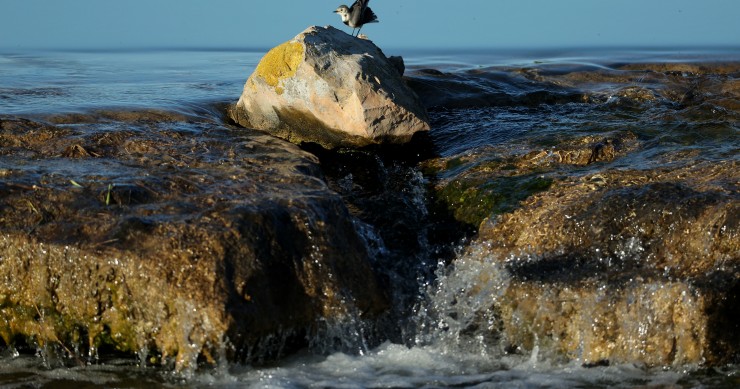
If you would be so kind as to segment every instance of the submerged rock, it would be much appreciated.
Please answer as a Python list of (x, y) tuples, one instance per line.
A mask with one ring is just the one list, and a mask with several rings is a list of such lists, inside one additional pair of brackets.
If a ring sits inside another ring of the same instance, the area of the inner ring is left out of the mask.
[(9, 345), (52, 346), (96, 356), (99, 348), (153, 356), (159, 361), (174, 361), (179, 368), (194, 367), (199, 357), (210, 361), (223, 354), (236, 358), (259, 355), (259, 346), (275, 335), (293, 334), (297, 337), (319, 330), (321, 321), (335, 323), (376, 314), (385, 308), (385, 298), (374, 278), (367, 245), (340, 198), (323, 182), (315, 157), (286, 142), (264, 135), (224, 128), (205, 120), (191, 121), (186, 127), (143, 113), (130, 112), (124, 115), (107, 115), (126, 121), (98, 123), (96, 118), (49, 118), (51, 122), (87, 123), (61, 127), (9, 117), (0, 117), (0, 137), (3, 141), (3, 183), (0, 187), (0, 328), (0, 340)]
[(406, 78), (408, 84), (419, 97), (425, 107), (429, 109), (454, 109), (480, 107), (509, 106), (538, 106), (544, 104), (555, 104), (580, 103), (588, 101), (589, 97), (581, 91), (554, 83), (546, 83), (531, 80), (518, 74), (501, 71), (490, 71), (470, 70), (463, 72), (446, 73), (432, 69), (422, 69), (415, 72)]
[(406, 143), (417, 132), (430, 130), (426, 112), (413, 91), (406, 86), (402, 78), (402, 64), (396, 59), (390, 60), (370, 41), (355, 38), (332, 27), (323, 28), (314, 26), (307, 29), (292, 40), (270, 50), (260, 62), (255, 71), (246, 82), (243, 93), (235, 107), (230, 110), (230, 117), (242, 126), (264, 130), (295, 143), (314, 142), (328, 148), (386, 143)]

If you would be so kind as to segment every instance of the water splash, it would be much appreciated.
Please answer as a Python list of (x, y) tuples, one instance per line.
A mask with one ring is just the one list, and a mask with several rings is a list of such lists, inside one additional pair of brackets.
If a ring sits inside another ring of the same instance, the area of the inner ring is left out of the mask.
[[(712, 316), (704, 314), (709, 309), (725, 309), (717, 307), (718, 301), (712, 292), (688, 281), (668, 278), (653, 278), (638, 276), (629, 279), (609, 280), (597, 274), (571, 283), (566, 275), (550, 274), (554, 282), (541, 277), (526, 279), (516, 266), (532, 266), (546, 260), (535, 256), (514, 256), (501, 260), (492, 255), (486, 242), (473, 243), (450, 267), (440, 267), (438, 280), (428, 289), (427, 305), (419, 311), (419, 327), (417, 346), (435, 345), (448, 353), (470, 353), (499, 359), (507, 355), (529, 356), (531, 364), (544, 360), (554, 363), (578, 363), (588, 366), (604, 363), (643, 363), (649, 366), (697, 366), (704, 363), (711, 340), (711, 327), (719, 325)], [(616, 251), (635, 261), (642, 251), (634, 240), (628, 240)], [(602, 268), (602, 272), (623, 271), (624, 265), (621, 258)]]
[(480, 261), (479, 257), (485, 250), (484, 246), (464, 252), (449, 267), (439, 264), (437, 272), (437, 280), (425, 290), (426, 306), (418, 310), (417, 322), (419, 327), (416, 339), (417, 345), (439, 345), (450, 354), (460, 352), (494, 356), (502, 354), (497, 345), (499, 316), (492, 306), (495, 298), (504, 292), (510, 280), (506, 277), (506, 273), (501, 264)]

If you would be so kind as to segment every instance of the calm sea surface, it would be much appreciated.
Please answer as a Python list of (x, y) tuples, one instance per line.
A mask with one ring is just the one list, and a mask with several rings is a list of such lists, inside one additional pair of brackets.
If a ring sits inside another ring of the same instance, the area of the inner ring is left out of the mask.
[[(80, 52), (62, 52), (0, 53), (0, 113), (16, 115), (61, 113), (109, 108), (141, 108), (187, 110), (213, 102), (231, 102), (237, 100), (246, 79), (256, 66), (264, 51), (173, 51)], [(560, 64), (604, 66), (617, 63), (733, 61), (740, 61), (740, 49), (711, 50), (648, 50), (640, 51), (566, 50), (498, 51), (494, 50), (442, 51), (386, 50), (386, 55), (403, 55), (410, 75), (415, 69), (432, 68), (449, 72), (496, 67), (521, 67), (550, 64)]]
[[(607, 50), (489, 50), (443, 51), (386, 50), (386, 55), (403, 55), (409, 75), (422, 81), (431, 68), (453, 76), (455, 85), (477, 90), (464, 105), (431, 110), (433, 125), (432, 136), (444, 158), (493, 147), (522, 147), (526, 144), (547, 144), (571, 135), (626, 128), (645, 138), (656, 137), (656, 146), (619, 163), (626, 167), (652, 163), (654, 155), (702, 149), (704, 158), (737, 160), (739, 134), (737, 104), (722, 98), (687, 113), (683, 124), (671, 126), (668, 135), (654, 123), (669, 123), (663, 110), (667, 103), (659, 101), (628, 111), (612, 112), (608, 107), (624, 104), (624, 85), (611, 70), (626, 64), (666, 63), (671, 64), (740, 63), (740, 48), (723, 49)], [(150, 366), (141, 366), (137, 359), (110, 359), (79, 367), (71, 366), (40, 349), (37, 355), (22, 355), (11, 348), (0, 347), (0, 387), (263, 387), (286, 388), (321, 387), (393, 387), (568, 388), (645, 387), (649, 388), (736, 387), (740, 384), (740, 370), (735, 366), (719, 369), (684, 366), (658, 370), (635, 364), (616, 365), (585, 368), (577, 361), (565, 362), (536, 347), (530, 356), (492, 355), (479, 348), (469, 348), (441, 335), (427, 337), (417, 343), (400, 345), (389, 342), (370, 349), (359, 347), (352, 353), (308, 350), (268, 366), (253, 367), (223, 362), (219, 367), (181, 373)], [(247, 79), (265, 51), (192, 51), (164, 50), (108, 52), (0, 52), (0, 115), (37, 119), (60, 114), (87, 113), (104, 110), (133, 110), (148, 109), (177, 112), (221, 120), (218, 105), (236, 102)], [(575, 73), (600, 75), (591, 83), (573, 77), (566, 80), (580, 89), (577, 97), (564, 90), (545, 95), (536, 92), (538, 82), (551, 86), (563, 81), (562, 75)], [(522, 85), (512, 74), (529, 74), (528, 83)], [(726, 75), (728, 81), (737, 86), (737, 70)], [(646, 72), (643, 86), (655, 85)], [(439, 271), (440, 282), (455, 282)], [(429, 298), (430, 308), (445, 302)], [(696, 128), (710, 129), (696, 135)], [(687, 72), (683, 77), (701, 77)], [(426, 261), (437, 266), (433, 257)]]

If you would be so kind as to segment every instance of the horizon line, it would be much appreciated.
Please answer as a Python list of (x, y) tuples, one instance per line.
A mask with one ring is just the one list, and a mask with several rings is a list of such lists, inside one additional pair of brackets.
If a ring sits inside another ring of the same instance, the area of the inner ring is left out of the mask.
[[(628, 51), (632, 50), (641, 51), (653, 50), (668, 51), (684, 51), (709, 52), (740, 49), (740, 44), (721, 44), (707, 45), (685, 44), (667, 44), (663, 45), (649, 44), (637, 44), (633, 45), (621, 44), (597, 45), (535, 45), (519, 46), (509, 45), (451, 46), (447, 47), (417, 46), (386, 46), (385, 49), (431, 52), (462, 52), (471, 51), (475, 52), (497, 50), (512, 52), (538, 51), (582, 50), (593, 51), (603, 50), (608, 51)], [(0, 46), (0, 53), (5, 54), (16, 52), (69, 52), (92, 53), (159, 52), (267, 52), (273, 47), (255, 45), (235, 46), (175, 45), (138, 45), (111, 47), (92, 45), (90, 46), (51, 47), (35, 46), (22, 47), (16, 46)]]

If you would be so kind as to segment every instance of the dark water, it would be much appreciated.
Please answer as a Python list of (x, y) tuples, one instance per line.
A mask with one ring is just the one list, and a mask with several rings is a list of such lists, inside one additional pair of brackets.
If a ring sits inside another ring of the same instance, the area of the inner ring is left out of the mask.
[[(612, 168), (644, 169), (682, 164), (685, 160), (738, 161), (740, 144), (740, 49), (710, 50), (602, 50), (391, 52), (385, 54), (404, 56), (412, 85), (423, 91), (432, 118), (432, 139), (440, 158), (483, 160), (545, 148), (590, 135), (632, 132), (643, 142), (640, 150), (612, 163)], [(462, 341), (454, 331), (429, 329), (429, 311), (454, 311), (460, 317), (474, 314), (475, 301), (450, 306), (450, 293), (470, 286), (467, 275), (485, 271), (485, 265), (465, 259), (476, 255), (476, 246), (457, 256), (460, 264), (453, 274), (440, 267), (434, 279), (412, 279), (419, 294), (413, 301), (424, 301), (406, 327), (404, 345), (387, 342), (378, 347), (366, 348), (356, 338), (346, 343), (359, 345), (350, 354), (319, 346), (321, 354), (309, 350), (269, 366), (253, 367), (224, 363), (214, 368), (179, 373), (140, 364), (137, 359), (112, 359), (75, 367), (40, 348), (36, 356), (19, 355), (11, 348), (0, 354), (0, 387), (287, 387), (479, 387), (483, 388), (598, 387), (737, 387), (740, 383), (740, 370), (735, 366), (707, 369), (697, 366), (678, 366), (656, 370), (637, 364), (629, 364), (584, 368), (579, 361), (564, 362), (544, 350), (534, 349), (530, 355), (506, 355), (469, 339)], [(0, 54), (0, 115), (42, 119), (57, 115), (148, 109), (186, 114), (202, 121), (178, 123), (200, 132), (205, 122), (221, 123), (220, 104), (236, 102), (245, 81), (264, 52), (224, 51), (134, 51), (130, 52), (41, 52)], [(425, 213), (425, 178), (416, 166), (398, 173), (410, 177), (403, 190), (420, 213)], [(423, 258), (414, 258), (434, 273), (439, 259), (433, 250), (422, 251)], [(86, 123), (90, 131), (106, 131), (103, 118), (100, 123)], [(457, 174), (454, 168), (440, 173), (442, 180)], [(337, 183), (352, 186), (350, 175)], [(344, 337), (360, 336), (357, 331), (346, 331)], [(0, 160), (0, 169), (7, 169), (9, 161)]]

